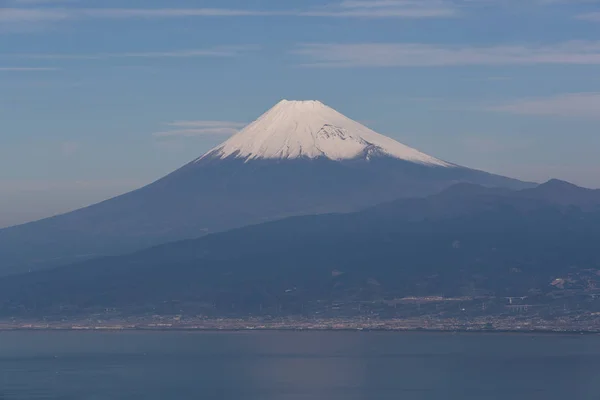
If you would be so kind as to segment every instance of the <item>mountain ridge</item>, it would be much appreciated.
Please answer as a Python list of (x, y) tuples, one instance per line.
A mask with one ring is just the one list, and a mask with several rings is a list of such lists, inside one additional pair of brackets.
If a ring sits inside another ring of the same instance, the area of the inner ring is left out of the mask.
[[(262, 149), (278, 157), (236, 157), (234, 153), (217, 154), (214, 150), (144, 187), (103, 202), (64, 214), (23, 225), (0, 230), (0, 276), (59, 265), (95, 256), (124, 254), (151, 246), (292, 216), (338, 212), (351, 212), (399, 198), (426, 196), (436, 193), (458, 182), (470, 182), (488, 186), (518, 189), (535, 186), (529, 183), (447, 163), (426, 155), (374, 132), (320, 103), (301, 104), (301, 113), (295, 111), (299, 103), (287, 102), (276, 106), (244, 130), (221, 146), (234, 142), (234, 149)], [(324, 136), (328, 157), (316, 154), (312, 135), (321, 132), (321, 122), (345, 129), (341, 133), (332, 128), (333, 142)], [(240, 145), (237, 140), (249, 133), (251, 140)], [(291, 145), (288, 153), (279, 153), (286, 141)], [(271, 134), (282, 140), (271, 143)], [(318, 109), (316, 117), (311, 117), (312, 108)], [(255, 141), (255, 127), (261, 140)], [(303, 133), (297, 137), (296, 125)], [(261, 139), (269, 139), (267, 145)]]
[[(218, 312), (229, 312), (231, 303), (247, 306), (244, 313), (275, 301), (297, 306), (299, 302), (338, 301), (359, 301), (385, 297), (444, 295), (451, 296), (472, 296), (476, 293), (486, 293), (490, 296), (522, 296), (540, 292), (539, 302), (555, 290), (551, 284), (554, 280), (581, 273), (600, 278), (600, 256), (596, 244), (600, 236), (600, 208), (591, 208), (575, 196), (567, 206), (553, 198), (534, 198), (525, 190), (510, 192), (461, 184), (434, 196), (399, 200), (353, 213), (299, 216), (210, 235), (203, 238), (166, 244), (124, 256), (97, 259), (78, 265), (0, 279), (0, 310), (15, 310), (15, 303), (30, 311), (48, 312), (57, 307), (72, 307), (73, 312), (110, 307), (145, 310), (167, 302), (181, 308), (184, 304), (215, 303)], [(372, 281), (378, 282), (378, 293), (371, 293)], [(291, 288), (296, 288), (292, 297), (285, 293)], [(577, 188), (580, 194), (587, 189)]]

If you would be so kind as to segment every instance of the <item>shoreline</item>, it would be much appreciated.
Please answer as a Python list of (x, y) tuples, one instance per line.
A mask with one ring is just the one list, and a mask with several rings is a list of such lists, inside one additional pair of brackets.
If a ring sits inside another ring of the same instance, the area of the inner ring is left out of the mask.
[(263, 331), (324, 332), (422, 332), (448, 333), (561, 334), (600, 334), (600, 318), (582, 320), (578, 319), (543, 319), (539, 318), (485, 317), (470, 319), (447, 318), (443, 319), (422, 318), (353, 318), (349, 317), (333, 318), (262, 317), (226, 317), (218, 318), (210, 317), (175, 315), (131, 316), (117, 316), (96, 315), (69, 319), (50, 318), (12, 319), (0, 320), (0, 331), (103, 331), (122, 332), (126, 331), (149, 332), (153, 331), (210, 332), (259, 332)]
[(600, 330), (567, 330), (523, 329), (443, 329), (417, 328), (412, 329), (374, 328), (262, 328), (189, 328), (181, 327), (167, 328), (163, 327), (159, 328), (145, 327), (122, 328), (114, 327), (92, 327), (80, 328), (58, 327), (41, 327), (37, 328), (27, 327), (19, 327), (9, 328), (1, 327), (0, 333), (9, 332), (82, 332), (90, 333), (95, 332), (119, 333), (142, 332), (160, 332), (213, 333), (290, 332), (304, 332), (308, 333), (325, 332), (336, 333), (334, 332), (359, 333), (426, 333), (449, 334), (498, 334), (559, 335), (563, 336), (586, 335), (600, 335)]

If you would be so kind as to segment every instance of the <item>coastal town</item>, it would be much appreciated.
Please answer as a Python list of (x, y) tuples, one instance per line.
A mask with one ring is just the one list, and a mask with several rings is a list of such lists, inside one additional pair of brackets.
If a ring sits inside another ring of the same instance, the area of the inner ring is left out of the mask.
[(94, 331), (161, 330), (216, 331), (288, 330), (311, 331), (321, 331), (325, 330), (340, 331), (426, 331), (449, 332), (515, 332), (538, 333), (600, 333), (600, 313), (589, 319), (564, 318), (552, 320), (510, 317), (499, 318), (489, 317), (481, 317), (467, 321), (459, 319), (435, 319), (423, 318), (399, 319), (351, 318), (314, 319), (288, 318), (221, 318), (213, 319), (198, 317), (181, 318), (181, 316), (166, 317), (162, 316), (146, 317), (136, 317), (120, 319), (97, 319), (91, 318), (69, 321), (36, 322), (22, 321), (0, 321), (0, 330), (61, 330)]
[(600, 333), (600, 294), (595, 291), (582, 293), (575, 291), (549, 302), (526, 296), (505, 298), (473, 297), (446, 298), (437, 296), (429, 297), (408, 297), (391, 301), (331, 302), (315, 302), (306, 305), (303, 313), (289, 314), (282, 305), (262, 309), (260, 313), (248, 314), (237, 314), (233, 311), (221, 316), (211, 309), (179, 305), (181, 309), (175, 313), (175, 305), (141, 314), (129, 310), (107, 309), (90, 314), (67, 316), (63, 313), (49, 316), (37, 317), (7, 318), (0, 320), (0, 330), (79, 330), (92, 331), (157, 330), (224, 331), (261, 330), (354, 330), (469, 332), (543, 332), (566, 333)]

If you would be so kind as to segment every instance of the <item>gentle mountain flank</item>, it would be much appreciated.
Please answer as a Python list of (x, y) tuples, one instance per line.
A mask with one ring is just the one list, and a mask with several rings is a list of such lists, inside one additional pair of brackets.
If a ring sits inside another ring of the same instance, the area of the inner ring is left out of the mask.
[[(569, 198), (546, 195), (548, 186), (514, 192), (461, 184), (434, 196), (399, 200), (354, 213), (296, 217), (210, 235), (203, 238), (162, 245), (126, 256), (97, 259), (78, 265), (0, 279), (0, 314), (50, 314), (69, 310), (75, 313), (95, 313), (113, 307), (126, 315), (157, 311), (197, 314), (224, 315), (252, 315), (267, 313), (298, 315), (311, 310), (322, 312), (343, 304), (345, 312), (355, 313), (359, 303), (393, 315), (395, 300), (416, 297), (461, 298), (481, 313), (481, 302), (500, 306), (495, 312), (503, 312), (507, 297), (527, 297), (527, 303), (550, 315), (567, 307), (588, 312), (600, 311), (600, 254), (597, 243), (600, 239), (600, 198), (594, 205), (580, 202), (586, 189), (574, 187)], [(455, 306), (446, 311), (461, 315), (460, 309)], [(440, 313), (434, 306), (429, 312)]]
[(0, 275), (40, 269), (104, 255), (116, 255), (167, 242), (200, 237), (209, 233), (300, 215), (349, 212), (401, 198), (426, 196), (437, 193), (454, 184), (463, 182), (510, 189), (522, 189), (535, 185), (459, 166), (425, 154), (375, 132), (317, 101), (282, 101), (246, 128), (219, 146), (170, 174), (145, 187), (112, 199), (70, 213), (15, 227), (0, 230)]

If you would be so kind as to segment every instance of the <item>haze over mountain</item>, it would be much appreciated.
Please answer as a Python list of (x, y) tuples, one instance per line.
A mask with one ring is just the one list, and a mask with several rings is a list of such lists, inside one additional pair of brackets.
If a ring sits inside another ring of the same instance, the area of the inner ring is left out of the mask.
[(300, 312), (302, 304), (314, 302), (356, 302), (416, 296), (529, 296), (544, 304), (554, 298), (556, 289), (552, 284), (557, 279), (569, 287), (589, 291), (600, 285), (600, 255), (597, 244), (600, 239), (600, 190), (588, 190), (558, 181), (551, 181), (533, 189), (513, 191), (460, 183), (434, 196), (398, 200), (353, 213), (295, 217), (206, 236), (202, 238), (163, 245), (126, 256), (101, 258), (76, 265), (0, 279), (0, 310), (5, 313), (86, 313), (113, 307), (129, 313), (162, 311), (179, 313), (183, 308), (187, 312), (231, 313), (233, 304), (237, 313), (256, 313), (263, 307), (285, 306), (288, 313)]
[(467, 168), (427, 155), (371, 130), (317, 101), (288, 101), (284, 100), (226, 142), (176, 171), (143, 188), (95, 205), (62, 215), (23, 225), (0, 230), (0, 274), (32, 270), (102, 255), (119, 254), (170, 241), (199, 237), (205, 234), (296, 215), (354, 211), (399, 198), (431, 195), (459, 182), (477, 183), (485, 186), (520, 189), (534, 185)]

